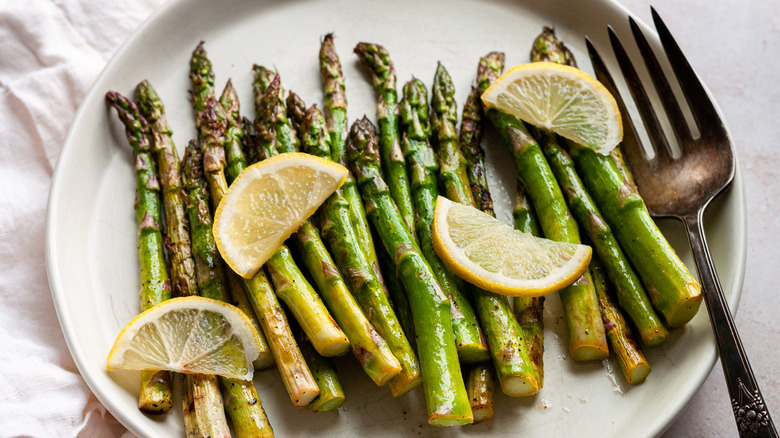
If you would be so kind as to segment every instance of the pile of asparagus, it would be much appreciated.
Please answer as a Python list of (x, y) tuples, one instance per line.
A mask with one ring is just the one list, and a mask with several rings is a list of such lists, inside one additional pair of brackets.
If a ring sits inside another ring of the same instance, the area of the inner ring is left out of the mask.
[[(480, 96), (502, 71), (504, 54), (493, 52), (480, 59), (475, 84), (464, 105), (460, 130), (452, 80), (444, 66), (438, 64), (429, 100), (427, 87), (417, 78), (404, 84), (399, 102), (394, 68), (385, 47), (361, 42), (353, 49), (371, 75), (377, 96), (378, 129), (365, 117), (348, 127), (344, 78), (332, 35), (324, 37), (318, 59), (325, 98), (324, 113), (290, 91), (286, 100), (279, 75), (263, 66), (253, 66), (254, 120), (241, 116), (238, 99), (230, 81), (217, 99), (212, 68), (202, 42), (193, 53), (190, 65), (191, 93), (197, 133), (180, 163), (161, 101), (148, 81), (138, 84), (134, 102), (113, 91), (106, 94), (124, 125), (136, 158), (138, 238), (142, 310), (173, 296), (201, 295), (235, 304), (251, 318), (261, 339), (262, 351), (254, 366), (260, 370), (276, 364), (293, 404), (327, 412), (341, 407), (346, 400), (331, 358), (351, 351), (372, 381), (398, 397), (423, 384), (429, 424), (448, 427), (491, 419), (495, 378), (507, 396), (534, 395), (543, 385), (543, 298), (508, 298), (469, 285), (446, 268), (433, 249), (432, 226), (436, 198), (440, 195), (493, 214), (481, 143), (489, 119), (512, 153), (517, 167), (518, 191), (514, 212), (516, 229), (559, 241), (591, 244), (595, 251), (590, 268), (581, 278), (559, 292), (568, 329), (571, 357), (577, 361), (604, 360), (613, 350), (629, 383), (641, 383), (651, 370), (633, 333), (647, 346), (657, 346), (668, 340), (668, 327), (678, 327), (692, 318), (701, 302), (699, 286), (652, 222), (617, 149), (608, 157), (528, 126), (513, 116), (482, 108)], [(243, 279), (224, 265), (214, 243), (211, 217), (229, 185), (246, 166), (275, 155), (299, 150), (346, 165), (351, 171), (342, 187), (272, 257), (253, 279)], [(273, 434), (253, 382), (187, 374), (183, 392), (186, 436), (231, 436), (225, 412), (238, 436), (269, 436)], [(166, 412), (171, 406), (171, 373), (163, 371), (142, 372), (139, 408), (148, 413)], [(533, 43), (531, 59), (575, 65), (571, 54), (548, 27)]]

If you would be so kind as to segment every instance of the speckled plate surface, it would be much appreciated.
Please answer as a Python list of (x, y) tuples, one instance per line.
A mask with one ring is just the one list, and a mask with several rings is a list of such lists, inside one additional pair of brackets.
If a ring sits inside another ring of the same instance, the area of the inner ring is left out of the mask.
[[(119, 124), (103, 100), (109, 88), (129, 95), (137, 82), (148, 77), (164, 99), (180, 152), (195, 132), (188, 97), (188, 59), (197, 42), (204, 39), (216, 71), (218, 88), (231, 76), (251, 116), (251, 63), (278, 67), (286, 87), (296, 91), (310, 104), (322, 102), (317, 63), (320, 36), (335, 31), (336, 45), (345, 70), (350, 121), (366, 113), (374, 119), (375, 97), (367, 78), (358, 67), (352, 48), (359, 41), (379, 42), (389, 48), (401, 83), (414, 75), (430, 85), (437, 61), (443, 61), (453, 78), (461, 106), (474, 78), (478, 58), (493, 49), (506, 52), (508, 66), (527, 61), (530, 44), (543, 25), (555, 25), (559, 36), (570, 45), (584, 70), (591, 72), (582, 37), (589, 35), (599, 47), (608, 47), (605, 26), (612, 23), (619, 34), (628, 36), (627, 11), (612, 1), (500, 1), (436, 0), (427, 2), (338, 0), (333, 2), (232, 0), (223, 2), (173, 0), (160, 9), (123, 45), (94, 84), (76, 116), (59, 160), (49, 200), (47, 239), (47, 265), (53, 297), (68, 345), (81, 373), (101, 402), (128, 428), (141, 437), (183, 436), (181, 409), (159, 418), (145, 416), (136, 409), (138, 373), (105, 371), (105, 358), (119, 330), (139, 311), (132, 155)], [(494, 419), (481, 425), (442, 429), (427, 426), (422, 390), (394, 400), (386, 388), (376, 388), (349, 356), (337, 362), (348, 400), (341, 412), (314, 414), (304, 408), (293, 408), (276, 371), (257, 372), (255, 382), (277, 436), (503, 436), (556, 437), (653, 436), (661, 433), (701, 385), (717, 357), (705, 310), (683, 329), (674, 330), (669, 344), (646, 352), (653, 369), (645, 384), (629, 388), (614, 361), (577, 365), (567, 357), (559, 299), (552, 295), (545, 309), (545, 387), (537, 396), (515, 400), (497, 393)], [(719, 275), (733, 309), (737, 304), (743, 279), (746, 250), (746, 221), (742, 177), (738, 170), (733, 187), (710, 207), (705, 222)], [(495, 135), (486, 137), (489, 176), (499, 218), (509, 221), (515, 180), (509, 155)], [(663, 221), (662, 228), (687, 265), (693, 267), (681, 225)]]

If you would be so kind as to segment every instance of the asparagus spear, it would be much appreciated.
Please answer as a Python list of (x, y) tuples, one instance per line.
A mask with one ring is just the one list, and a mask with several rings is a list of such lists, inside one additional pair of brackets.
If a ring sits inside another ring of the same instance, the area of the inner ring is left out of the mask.
[[(273, 113), (270, 117), (270, 122), (274, 127), (274, 131), (277, 141), (277, 148), (280, 153), (292, 152), (298, 149), (300, 145), (298, 137), (286, 113), (285, 103), (283, 99), (279, 99), (278, 103), (273, 109)], [(270, 85), (274, 78), (278, 76), (277, 73), (259, 65), (253, 65), (254, 79), (253, 85), (254, 89), (256, 114), (261, 111), (262, 97)], [(280, 83), (278, 95), (283, 96), (283, 90)]]
[(241, 140), (243, 136), (242, 124), (242, 120), (239, 113), (240, 109), (238, 97), (230, 79), (229, 79), (226, 84), (222, 94), (219, 100), (220, 105), (225, 109), (225, 120), (227, 125), (225, 130), (223, 146), (225, 150), (226, 160), (226, 165), (225, 172), (228, 184), (232, 183), (246, 166), (246, 160), (241, 149)]
[(319, 394), (319, 389), (306, 363), (290, 329), (285, 313), (279, 303), (272, 287), (264, 272), (260, 270), (252, 279), (243, 279), (251, 303), (260, 321), (263, 331), (267, 334), (270, 348), (285, 386), (290, 396), (294, 406), (308, 406)]
[(435, 252), (433, 245), (432, 227), (436, 200), (439, 195), (437, 174), (438, 166), (433, 150), (428, 142), (429, 133), (427, 94), (425, 86), (420, 80), (412, 79), (404, 85), (400, 109), (403, 148), (410, 178), (415, 210), (415, 227), (422, 252), (451, 303), (451, 318), (460, 361), (474, 363), (489, 360), (488, 348), (474, 311), (466, 295), (464, 282), (447, 268)]
[(221, 438), (231, 438), (231, 433), (225, 416), (224, 405), (216, 376), (200, 374), (186, 374), (182, 397), (185, 431), (187, 438), (200, 438), (204, 437)]
[(289, 90), (286, 102), (286, 108), (288, 120), (290, 121), (292, 127), (298, 135), (298, 140), (302, 142), (304, 135), (301, 129), (301, 125), (303, 124), (306, 114), (307, 109), (304, 101), (299, 95)]
[(513, 215), (515, 223), (515, 229), (526, 233), (530, 233), (537, 237), (542, 237), (542, 231), (535, 213), (526, 193), (525, 188), (520, 184), (518, 184), (513, 209)]
[(201, 41), (191, 55), (189, 77), (193, 88), (191, 91), (191, 101), (195, 114), (195, 125), (198, 132), (201, 130), (200, 126), (201, 114), (205, 109), (207, 99), (214, 96), (214, 90), (215, 76), (213, 71), (211, 62), (208, 57), (204, 46), (205, 42)]
[(395, 70), (387, 50), (381, 45), (360, 42), (354, 50), (362, 63), (371, 73), (374, 87), (378, 96), (377, 109), (377, 115), (379, 127), (381, 164), (384, 174), (388, 180), (390, 193), (414, 239), (414, 210), (409, 179), (407, 175), (405, 160), (398, 137), (398, 113)]
[(548, 62), (577, 67), (575, 59), (570, 50), (555, 36), (554, 29), (545, 25), (541, 34), (534, 40), (530, 54), (532, 62)]
[[(192, 229), (192, 239), (196, 261), (198, 285), (202, 296), (230, 303), (227, 281), (212, 232), (212, 218), (209, 206), (205, 179), (203, 175), (203, 156), (197, 143), (193, 140), (185, 151), (183, 170), (183, 181), (188, 193), (188, 212)], [(223, 395), (229, 402), (227, 412), (238, 435), (243, 437), (268, 435), (272, 432), (253, 382), (219, 377)]]
[(172, 296), (185, 296), (197, 294), (194, 261), (191, 254), (189, 224), (184, 209), (184, 195), (181, 183), (180, 172), (180, 162), (171, 136), (172, 132), (164, 112), (164, 106), (154, 89), (148, 81), (142, 81), (136, 88), (135, 97), (140, 113), (149, 123), (153, 140), (153, 148), (159, 168), (167, 229), (166, 243), (171, 266)]
[[(162, 222), (161, 213), (162, 209), (160, 193), (160, 187), (156, 166), (148, 136), (148, 124), (138, 113), (137, 107), (128, 99), (110, 90), (105, 97), (116, 109), (120, 119), (126, 127), (126, 136), (134, 152), (136, 179), (136, 201), (135, 205), (138, 233), (140, 288), (139, 292), (142, 311), (171, 298), (171, 286), (166, 265), (163, 247), (163, 238), (160, 228)], [(172, 405), (171, 372), (162, 370), (141, 371), (141, 380), (139, 396), (139, 410), (149, 414), (161, 414), (169, 411)]]
[[(191, 99), (195, 115), (195, 123), (202, 149), (204, 168), (215, 211), (227, 188), (224, 169), (226, 150), (230, 155), (231, 167), (240, 166), (242, 157), (236, 157), (236, 148), (240, 154), (240, 129), (237, 125), (239, 106), (237, 96), (229, 80), (220, 98), (221, 102), (217, 102), (214, 93), (214, 74), (202, 41), (193, 53), (190, 63), (190, 78), (192, 86)], [(272, 365), (273, 358), (257, 318), (252, 309), (239, 276), (229, 269), (224, 269), (223, 261), (219, 260), (215, 263), (220, 266), (220, 271), (226, 271), (227, 285), (233, 304), (240, 308), (251, 320), (258, 334), (260, 341), (260, 354), (254, 362), (256, 369), (263, 369)]]
[[(254, 385), (245, 385), (239, 380), (235, 379), (231, 379), (226, 382), (222, 380), (222, 393), (225, 409), (232, 421), (237, 437), (266, 438), (274, 437), (273, 430), (261, 405)], [(245, 418), (250, 421), (237, 422), (235, 418)]]
[[(380, 246), (377, 253), (378, 261), (378, 265), (381, 271), (385, 273), (386, 288), (390, 304), (396, 315), (413, 351), (417, 351), (416, 335), (409, 301), (402, 283), (395, 268), (393, 260), (384, 248)], [(376, 231), (372, 229), (372, 237), (374, 241), (380, 241)]]
[[(522, 329), (531, 362), (533, 366), (539, 387), (543, 386), (544, 371), (543, 366), (543, 355), (544, 351), (543, 314), (544, 297), (514, 297), (513, 304), (515, 316)], [(523, 187), (518, 184), (513, 213), (516, 229), (523, 232), (530, 233), (538, 237), (542, 236), (541, 229)]]
[(389, 254), (393, 254), (393, 260), (406, 289), (412, 310), (419, 349), (429, 423), (436, 426), (450, 426), (472, 423), (473, 417), (457, 357), (457, 352), (452, 332), (449, 301), (442, 290), (389, 193), (387, 185), (380, 175), (378, 143), (374, 126), (365, 118), (353, 125), (349, 136), (348, 155), (350, 165), (356, 177), (367, 208), (367, 213)]
[[(401, 366), (385, 340), (373, 327), (348, 288), (329, 252), (325, 248), (317, 230), (312, 225), (311, 234), (299, 232), (296, 236), (300, 251), (310, 272), (339, 325), (345, 332), (351, 343), (353, 352), (371, 379), (378, 385), (383, 385), (401, 372)], [(325, 130), (325, 122), (321, 112), (314, 107), (306, 111), (299, 130), (302, 136), (301, 141), (305, 152), (325, 158), (330, 158), (329, 140)], [(326, 203), (321, 212), (322, 216), (337, 221), (343, 219), (343, 223), (329, 227), (329, 231), (335, 228), (348, 230), (352, 235), (340, 235), (344, 240), (355, 234), (347, 211), (342, 215), (337, 211), (330, 211), (339, 208), (345, 203), (342, 193), (338, 191), (331, 196), (335, 199)], [(344, 265), (347, 273), (349, 267)]]
[(484, 90), (473, 86), (464, 104), (459, 139), (461, 151), (466, 161), (466, 169), (472, 195), (476, 206), (482, 211), (493, 212), (493, 201), (487, 186), (487, 174), (485, 169), (484, 160), (485, 153), (480, 144), (483, 129), (482, 122), (484, 114), (480, 100), (480, 95)]
[[(275, 287), (277, 295), (285, 302), (319, 353), (324, 356), (343, 355), (350, 347), (349, 340), (330, 314), (319, 296), (305, 278), (295, 262), (288, 248), (284, 244), (266, 263), (266, 268)], [(276, 76), (269, 86), (260, 102), (255, 126), (258, 133), (256, 146), (262, 159), (277, 155), (278, 136), (274, 134), (275, 126), (272, 122), (278, 118), (281, 96), (280, 78)], [(301, 234), (310, 239), (319, 240), (319, 236), (310, 221), (306, 221), (296, 235)]]
[(471, 404), (475, 424), (490, 420), (493, 416), (494, 373), (492, 367), (488, 364), (480, 364), (472, 367), (468, 375), (466, 383), (467, 391)]
[[(654, 310), (646, 293), (606, 222), (589, 194), (585, 189), (568, 154), (559, 144), (554, 135), (534, 130), (535, 137), (540, 140), (549, 164), (563, 190), (569, 207), (585, 231), (604, 265), (610, 279), (616, 287), (618, 302), (637, 329), (642, 340), (646, 345), (655, 346), (662, 344), (668, 339), (669, 333)], [(549, 60), (574, 65), (574, 57), (555, 36), (553, 29), (545, 27), (534, 43), (531, 55), (533, 61)]]
[[(633, 264), (649, 293), (650, 299), (655, 307), (663, 316), (670, 327), (682, 326), (695, 315), (701, 303), (702, 298), (700, 285), (673, 250), (650, 217), (642, 200), (631, 181), (624, 175), (630, 175), (624, 165), (620, 168), (611, 157), (602, 155), (575, 144), (570, 144), (568, 148), (586, 188), (593, 197), (607, 222), (612, 228), (619, 242)], [(555, 47), (564, 47), (551, 29), (546, 29), (539, 39), (555, 41)], [(609, 258), (602, 256), (603, 261), (609, 266)], [(621, 307), (623, 304), (623, 296), (619, 294)]]
[(466, 172), (466, 161), (460, 149), (456, 127), (457, 123), (457, 105), (454, 97), (455, 92), (451, 77), (443, 65), (438, 63), (432, 88), (431, 111), (431, 123), (433, 130), (433, 144), (438, 155), (440, 171), (440, 179), (447, 198), (466, 205), (475, 205), (474, 198), (469, 187), (469, 181)]
[(638, 345), (627, 322), (619, 308), (615, 305), (610, 295), (606, 269), (597, 254), (594, 260), (592, 259), (590, 268), (593, 275), (595, 287), (598, 297), (606, 332), (611, 348), (617, 358), (624, 376), (629, 383), (638, 384), (645, 380), (650, 371), (650, 366)]
[[(320, 62), (320, 73), (323, 85), (325, 98), (324, 113), (326, 120), (326, 125), (330, 136), (331, 160), (346, 166), (346, 140), (347, 136), (346, 99), (344, 79), (340, 62), (333, 41), (333, 34), (327, 34), (323, 39), (319, 56)], [(349, 211), (356, 235), (365, 254), (370, 263), (375, 264), (377, 260), (377, 256), (374, 243), (362, 201), (353, 176), (350, 172), (341, 188), (342, 193), (349, 203)], [(375, 268), (378, 278), (382, 278), (380, 270)]]
[(345, 404), (345, 397), (336, 369), (335, 365), (331, 359), (320, 355), (317, 352), (309, 341), (300, 326), (299, 326), (294, 329), (294, 334), (310, 370), (311, 370), (320, 391), (320, 395), (309, 405), (313, 412), (325, 412), (337, 409)]
[(201, 296), (229, 303), (230, 299), (224, 269), (221, 262), (212, 231), (212, 218), (208, 203), (208, 198), (202, 173), (203, 163), (203, 156), (196, 141), (192, 140), (185, 150), (185, 154), (183, 159), (182, 180), (187, 193), (187, 211), (191, 227), (192, 245), (196, 268), (196, 276)]
[[(334, 161), (346, 166), (346, 146), (347, 130), (345, 85), (341, 65), (333, 41), (333, 34), (327, 34), (322, 41), (319, 57), (320, 61), (320, 73), (323, 85), (325, 97), (324, 113), (330, 138), (331, 150), (331, 157)], [(352, 223), (361, 248), (385, 292), (387, 292), (384, 275), (379, 266), (377, 253), (372, 233), (369, 228), (365, 210), (353, 176), (350, 172), (342, 186), (341, 191), (347, 201)], [(395, 295), (403, 294), (403, 291), (394, 290), (390, 292)], [(387, 279), (393, 284), (398, 284), (397, 278)], [(391, 271), (389, 275), (395, 275)]]

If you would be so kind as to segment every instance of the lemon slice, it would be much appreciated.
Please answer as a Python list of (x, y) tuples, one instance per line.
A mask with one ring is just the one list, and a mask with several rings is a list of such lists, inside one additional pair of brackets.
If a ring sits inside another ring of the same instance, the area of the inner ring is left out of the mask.
[(346, 168), (336, 163), (312, 155), (300, 153), (286, 153), (260, 162), (245, 169), (231, 185), (216, 211), (213, 228), (218, 250), (230, 267), (243, 278), (252, 278), (260, 268), (281, 246), (286, 239), (302, 225), (331, 194), (341, 186), (349, 172)]
[(133, 319), (122, 329), (108, 355), (107, 370), (169, 370), (182, 373), (212, 374), (247, 380), (252, 379), (254, 369), (252, 364), (260, 352), (259, 338), (251, 322), (245, 314), (235, 306), (219, 301), (201, 297), (193, 296), (170, 299), (145, 311)]
[(580, 277), (588, 266), (591, 256), (591, 248), (584, 245), (557, 242), (520, 232), (495, 218), (472, 207), (453, 202), (441, 196), (437, 198), (433, 226), (433, 242), (435, 250), (447, 267), (466, 281), (489, 291), (510, 296), (540, 296), (553, 292), (570, 284)]
[(619, 144), (623, 136), (621, 116), (615, 99), (603, 85), (595, 79), (582, 71), (573, 67), (547, 62), (535, 62), (514, 67), (503, 74), (482, 94), (482, 101), (487, 106), (515, 116), (539, 128), (545, 129), (606, 155)]

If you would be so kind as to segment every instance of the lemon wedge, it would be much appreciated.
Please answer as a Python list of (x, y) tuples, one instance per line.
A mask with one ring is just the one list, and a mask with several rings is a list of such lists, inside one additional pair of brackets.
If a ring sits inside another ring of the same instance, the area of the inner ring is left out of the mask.
[(522, 120), (535, 126), (549, 131), (606, 155), (619, 144), (623, 136), (621, 116), (615, 99), (603, 85), (585, 72), (573, 67), (547, 62), (537, 62), (515, 66), (507, 71), (496, 80), (482, 95), (484, 105), (515, 116)]
[(220, 301), (194, 296), (170, 299), (139, 314), (122, 329), (108, 355), (107, 370), (168, 370), (181, 373), (211, 374), (246, 380), (252, 379), (254, 369), (252, 364), (261, 351), (258, 335), (248, 317), (237, 307)]
[(341, 186), (349, 172), (346, 168), (336, 163), (312, 155), (301, 153), (286, 153), (260, 162), (246, 168), (232, 184), (216, 210), (213, 229), (218, 250), (229, 266), (243, 278), (252, 278), (266, 261), (280, 248), (284, 241), (302, 225), (331, 194)]
[(489, 291), (503, 295), (532, 297), (546, 295), (569, 285), (581, 276), (590, 262), (591, 250), (589, 246), (557, 242), (520, 232), (497, 219), (472, 207), (453, 202), (441, 196), (437, 198), (433, 226), (433, 242), (435, 250), (447, 267), (466, 281)]

